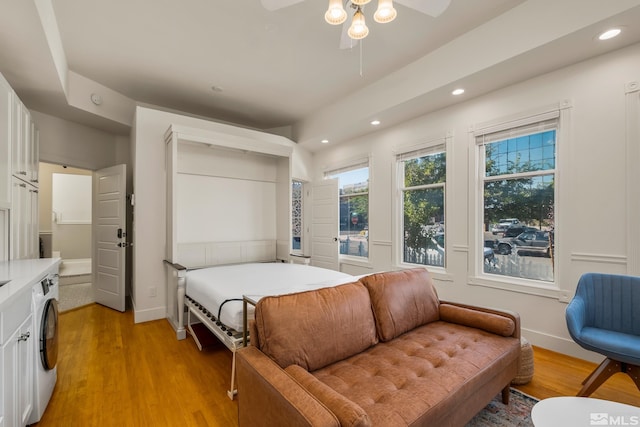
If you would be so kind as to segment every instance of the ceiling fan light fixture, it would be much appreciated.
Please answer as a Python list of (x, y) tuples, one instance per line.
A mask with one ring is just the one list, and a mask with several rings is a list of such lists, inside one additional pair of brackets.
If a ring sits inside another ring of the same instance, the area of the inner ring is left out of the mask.
[(337, 25), (341, 24), (345, 22), (347, 18), (347, 13), (344, 8), (341, 0), (330, 0), (328, 9), (325, 14), (325, 18), (326, 22), (332, 25)]
[(374, 20), (379, 23), (387, 23), (392, 21), (396, 18), (397, 14), (396, 10), (393, 6), (392, 0), (379, 0), (377, 9), (374, 15)]
[(357, 40), (363, 39), (368, 35), (369, 31), (368, 27), (366, 25), (365, 18), (359, 6), (353, 16), (352, 22), (350, 27), (348, 30), (348, 34), (350, 38)]
[(351, 0), (351, 3), (358, 6), (363, 6), (369, 3), (372, 0)]

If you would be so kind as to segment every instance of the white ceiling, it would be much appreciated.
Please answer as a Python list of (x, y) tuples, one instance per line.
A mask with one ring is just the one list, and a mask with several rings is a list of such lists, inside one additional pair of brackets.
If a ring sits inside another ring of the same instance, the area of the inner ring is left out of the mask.
[[(128, 133), (131, 122), (131, 104), (138, 102), (265, 130), (276, 128), (313, 151), (320, 148), (319, 139), (329, 138), (333, 144), (371, 132), (369, 119), (378, 118), (387, 126), (571, 63), (640, 41), (640, 0), (527, 0), (452, 0), (450, 7), (436, 19), (397, 4), (398, 18), (390, 24), (376, 24), (371, 18), (375, 2), (365, 8), (371, 35), (353, 49), (339, 50), (341, 28), (324, 23), (327, 0), (310, 0), (273, 12), (266, 11), (257, 0), (4, 0), (0, 5), (0, 70), (27, 106), (32, 109), (116, 133)], [(612, 24), (624, 26), (623, 36), (606, 44), (594, 42), (595, 33)], [(97, 107), (89, 103), (90, 92), (103, 95), (104, 105)], [(454, 99), (449, 93), (456, 84), (468, 89), (464, 96)], [(222, 92), (212, 90), (212, 86), (222, 87)]]

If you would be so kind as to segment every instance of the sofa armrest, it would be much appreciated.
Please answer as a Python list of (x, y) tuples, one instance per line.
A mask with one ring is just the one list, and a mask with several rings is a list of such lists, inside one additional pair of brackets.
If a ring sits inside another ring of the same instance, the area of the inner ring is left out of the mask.
[(499, 335), (520, 338), (520, 318), (518, 314), (512, 311), (495, 309), (441, 301), (440, 308), (440, 320), (480, 329)]
[(314, 376), (303, 368), (297, 365), (291, 365), (285, 368), (285, 372), (291, 375), (295, 380), (327, 406), (337, 417), (342, 427), (366, 427), (371, 426), (371, 422), (365, 411), (358, 405), (319, 380)]
[(248, 346), (237, 351), (238, 411), (239, 427), (250, 426), (339, 426), (339, 422), (335, 415), (272, 360), (254, 346)]

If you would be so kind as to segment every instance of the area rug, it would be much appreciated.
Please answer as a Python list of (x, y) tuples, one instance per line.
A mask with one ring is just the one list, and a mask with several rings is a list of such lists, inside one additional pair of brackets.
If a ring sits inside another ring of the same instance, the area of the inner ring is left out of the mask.
[(80, 284), (74, 284), (64, 285), (59, 287), (59, 295), (58, 308), (60, 313), (81, 307), (95, 302), (93, 294), (92, 283), (82, 283)]
[(497, 396), (479, 413), (468, 423), (466, 427), (483, 427), (487, 426), (506, 427), (532, 427), (531, 412), (532, 407), (539, 401), (511, 387), (510, 394), (510, 402), (508, 406), (503, 404), (501, 400), (501, 393)]

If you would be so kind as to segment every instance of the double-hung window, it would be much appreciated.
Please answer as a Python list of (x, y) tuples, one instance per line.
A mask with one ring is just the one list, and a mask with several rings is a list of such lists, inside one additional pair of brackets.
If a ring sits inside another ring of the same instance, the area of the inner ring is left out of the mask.
[(291, 215), (292, 221), (292, 236), (291, 249), (292, 253), (297, 254), (303, 253), (303, 197), (303, 182), (294, 180), (292, 182), (292, 211)]
[(556, 200), (556, 155), (558, 128), (558, 112), (552, 112), (512, 124), (475, 135), (480, 157), (480, 180), (482, 184), (483, 231), (483, 248), (485, 252), (490, 249), (494, 252), (490, 262), (485, 258), (483, 269), (485, 273), (546, 282), (554, 282), (554, 268)]
[(338, 179), (339, 195), (339, 225), (340, 255), (368, 258), (369, 248), (368, 242), (369, 238), (369, 160), (338, 169), (332, 170), (325, 173), (326, 178)]
[(445, 198), (446, 170), (446, 154), (444, 145), (437, 146), (399, 154), (397, 160), (398, 179), (400, 195), (399, 199), (402, 224), (400, 228), (403, 243), (401, 258), (404, 263), (445, 267)]

